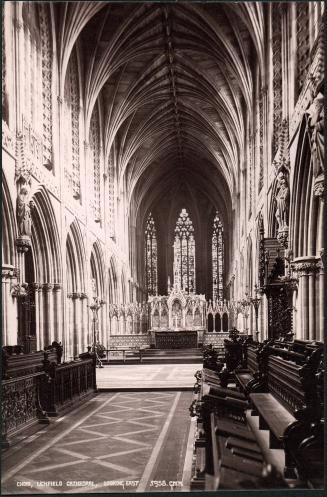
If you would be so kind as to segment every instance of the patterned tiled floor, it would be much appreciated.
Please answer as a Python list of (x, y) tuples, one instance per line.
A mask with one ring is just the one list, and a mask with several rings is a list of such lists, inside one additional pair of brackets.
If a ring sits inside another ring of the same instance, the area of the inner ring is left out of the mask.
[(163, 491), (182, 490), (186, 483), (183, 479), (189, 468), (185, 468), (185, 458), (190, 432), (190, 419), (188, 409), (192, 399), (192, 392), (161, 391), (163, 392), (135, 392), (103, 393), (89, 401), (87, 406), (79, 412), (75, 412), (55, 422), (51, 429), (45, 429), (30, 442), (26, 442), (22, 447), (7, 453), (2, 461), (2, 494), (13, 494), (77, 493)]
[(193, 389), (195, 381), (194, 374), (200, 368), (200, 364), (175, 364), (153, 365), (145, 365), (141, 364), (133, 365), (114, 365), (106, 366), (101, 369), (97, 369), (97, 385), (99, 389), (119, 390), (128, 388), (129, 389), (164, 388), (168, 389), (170, 388)]

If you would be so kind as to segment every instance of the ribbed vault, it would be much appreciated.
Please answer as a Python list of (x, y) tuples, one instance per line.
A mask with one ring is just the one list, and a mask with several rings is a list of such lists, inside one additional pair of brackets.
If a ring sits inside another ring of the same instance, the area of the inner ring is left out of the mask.
[(69, 57), (76, 43), (83, 56), (84, 73), (83, 104), (87, 137), (93, 110), (99, 101), (101, 110), (101, 137), (106, 165), (114, 163), (119, 195), (124, 191), (133, 209), (134, 222), (142, 229), (147, 212), (174, 187), (186, 181), (189, 192), (198, 193), (211, 200), (212, 208), (218, 209), (225, 227), (230, 223), (233, 200), (238, 192), (239, 172), (245, 164), (244, 150), (246, 137), (252, 132), (253, 85), (259, 69), (260, 84), (264, 86), (263, 56), (264, 25), (262, 7), (259, 3), (187, 3), (168, 4), (156, 3), (121, 3), (87, 2), (56, 4), (59, 39), (61, 85), (63, 89)]

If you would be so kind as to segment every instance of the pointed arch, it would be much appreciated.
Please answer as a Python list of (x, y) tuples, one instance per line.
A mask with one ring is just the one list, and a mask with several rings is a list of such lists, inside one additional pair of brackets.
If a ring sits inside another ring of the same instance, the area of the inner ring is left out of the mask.
[(175, 226), (174, 257), (174, 282), (178, 287), (190, 292), (194, 292), (196, 287), (195, 280), (195, 246), (194, 229), (193, 224), (186, 209), (184, 207), (180, 213)]
[(90, 259), (91, 271), (91, 278), (95, 279), (96, 287), (96, 295), (102, 299), (104, 299), (105, 295), (105, 282), (104, 278), (105, 272), (105, 267), (103, 251), (100, 242), (97, 240), (93, 245)]
[(69, 229), (66, 241), (66, 252), (69, 264), (69, 268), (71, 269), (68, 289), (72, 292), (86, 292), (85, 271), (85, 248), (83, 240), (83, 237), (80, 226), (77, 220), (74, 220)]
[(34, 206), (32, 210), (32, 228), (31, 241), (32, 251), (35, 269), (35, 278), (38, 283), (61, 283), (62, 279), (62, 269), (61, 248), (57, 221), (48, 192), (42, 185), (33, 195), (32, 199)]
[(91, 330), (86, 328), (88, 324), (86, 304), (86, 285), (85, 276), (86, 272), (85, 263), (85, 249), (81, 229), (77, 220), (74, 220), (69, 229), (66, 240), (66, 324), (64, 342), (67, 359), (73, 358), (80, 353), (85, 350), (87, 345), (92, 343)]
[(113, 304), (117, 304), (119, 299), (118, 296), (117, 274), (117, 264), (116, 260), (114, 256), (111, 256), (109, 264), (109, 275), (108, 290), (109, 294), (108, 297), (108, 301)]
[(9, 264), (16, 267), (16, 257), (15, 242), (17, 235), (17, 229), (13, 203), (11, 197), (6, 178), (4, 173), (2, 170), (2, 264)]

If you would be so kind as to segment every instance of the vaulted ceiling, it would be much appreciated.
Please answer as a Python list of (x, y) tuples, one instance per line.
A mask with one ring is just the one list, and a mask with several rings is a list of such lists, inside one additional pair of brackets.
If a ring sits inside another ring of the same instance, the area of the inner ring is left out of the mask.
[(254, 80), (257, 69), (263, 78), (263, 6), (258, 2), (248, 3), (140, 3), (73, 2), (56, 5), (62, 89), (70, 55), (76, 42), (83, 56), (84, 106), (87, 131), (95, 104), (100, 101), (102, 112), (103, 144), (107, 163), (114, 149), (120, 191), (125, 186), (130, 198), (135, 201), (136, 209), (145, 212), (165, 194), (182, 183), (210, 198), (220, 210), (226, 223), (231, 210), (231, 198), (238, 191), (239, 171), (244, 161), (244, 141), (252, 106)]

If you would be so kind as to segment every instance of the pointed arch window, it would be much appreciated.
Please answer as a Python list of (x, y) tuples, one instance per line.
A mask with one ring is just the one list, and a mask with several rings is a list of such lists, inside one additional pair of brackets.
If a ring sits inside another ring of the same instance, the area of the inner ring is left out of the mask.
[(179, 288), (184, 290), (189, 293), (195, 291), (195, 248), (194, 229), (193, 224), (186, 210), (183, 207), (176, 224), (175, 230), (174, 253), (174, 284)]
[(219, 217), (218, 212), (216, 212), (213, 223), (212, 246), (212, 264), (213, 286), (213, 300), (223, 300), (223, 284), (224, 262), (224, 247), (223, 230), (223, 226), (221, 222)]
[(145, 251), (146, 285), (147, 291), (149, 295), (157, 295), (157, 243), (155, 223), (151, 212), (150, 212), (147, 220), (145, 232)]

